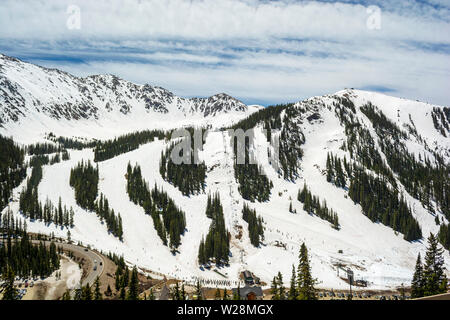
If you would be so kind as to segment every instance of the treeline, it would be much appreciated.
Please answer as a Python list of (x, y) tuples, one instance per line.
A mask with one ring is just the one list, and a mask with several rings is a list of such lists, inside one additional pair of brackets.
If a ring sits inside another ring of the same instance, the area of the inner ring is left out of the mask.
[(3, 240), (4, 245), (0, 247), (0, 273), (5, 274), (8, 272), (13, 272), (15, 276), (26, 277), (47, 277), (61, 266), (57, 248), (53, 242), (47, 247), (42, 241), (38, 244), (33, 244), (26, 232), (25, 228), (21, 238), (14, 238), (8, 237)]
[(34, 155), (36, 156), (32, 156), (29, 161), (29, 166), (32, 167), (48, 165), (50, 162), (49, 156), (47, 155)]
[(271, 190), (273, 187), (273, 183), (267, 177), (260, 166), (256, 164), (240, 164), (234, 163), (235, 178), (239, 184), (238, 190), (243, 198), (252, 202), (257, 201), (262, 202), (270, 200)]
[(416, 298), (446, 293), (447, 291), (448, 280), (445, 273), (443, 250), (438, 247), (438, 242), (435, 236), (431, 232), (428, 241), (428, 245), (424, 261), (423, 263), (419, 252), (411, 286), (411, 294), (412, 298)]
[(0, 211), (0, 230), (2, 233), (4, 239), (8, 238), (19, 237), (23, 236), (26, 230), (27, 225), (25, 220), (23, 223), (21, 218), (14, 218), (14, 215), (11, 209), (8, 207), (4, 212)]
[(410, 241), (417, 240), (422, 238), (422, 232), (419, 224), (413, 216), (409, 207), (402, 194), (399, 200), (399, 195), (397, 190), (388, 187), (388, 183), (385, 179), (367, 174), (365, 170), (353, 163), (352, 173), (348, 194), (351, 199), (356, 203), (360, 204), (365, 215), (371, 220), (375, 222), (380, 222), (404, 234), (405, 240)]
[[(361, 111), (371, 120), (378, 135), (381, 148), (387, 157), (390, 169), (382, 159), (368, 130), (362, 126), (354, 115), (354, 111), (349, 112), (339, 104), (334, 105), (336, 114), (344, 126), (348, 141), (343, 146), (344, 151), (349, 151), (352, 159), (357, 160), (362, 166), (358, 166), (355, 162), (349, 163), (344, 157), (344, 161), (330, 154), (327, 158), (327, 181), (339, 187), (346, 188), (346, 176), (350, 180), (349, 195), (354, 202), (360, 204), (365, 215), (375, 222), (380, 222), (404, 234), (404, 238), (409, 241), (416, 240), (422, 238), (420, 226), (412, 215), (411, 211), (403, 197), (399, 198), (396, 181), (390, 168), (396, 171), (390, 160), (389, 152), (383, 146), (390, 138), (399, 143), (401, 139), (406, 138), (407, 134), (401, 131), (381, 113), (377, 113), (370, 103), (365, 106), (361, 107)], [(374, 171), (378, 176), (369, 175), (364, 168)], [(415, 180), (412, 171), (407, 179)], [(395, 149), (394, 153), (401, 154), (401, 150)], [(408, 184), (400, 176), (400, 181), (404, 184)], [(405, 187), (409, 193), (409, 188)]]
[(84, 148), (93, 148), (97, 145), (97, 141), (86, 142), (82, 142), (78, 140), (64, 137), (56, 137), (53, 133), (49, 133), (46, 139), (52, 141), (52, 143), (45, 142), (28, 145), (25, 149), (28, 154), (34, 156), (41, 156), (56, 153), (68, 154), (67, 149), (74, 149), (81, 150)]
[(439, 132), (445, 137), (447, 137), (447, 133), (449, 133), (450, 131), (450, 108), (446, 107), (442, 108), (434, 107), (431, 113), (432, 118), (435, 129)]
[[(174, 164), (171, 158), (171, 154), (177, 143), (173, 143), (161, 153), (160, 168), (160, 173), (163, 179), (177, 187), (181, 191), (183, 195), (188, 196), (195, 194), (198, 194), (205, 191), (206, 166), (204, 162), (198, 164), (194, 163), (194, 152), (196, 152), (193, 148), (194, 141), (191, 139), (190, 163)], [(179, 156), (183, 157), (182, 150)]]
[(425, 165), (415, 159), (415, 156), (407, 151), (405, 146), (396, 145), (392, 144), (386, 140), (380, 143), (382, 149), (393, 171), (397, 173), (401, 182), (409, 194), (420, 201), (427, 210), (434, 213), (435, 211), (432, 201), (436, 201), (436, 206), (439, 211), (439, 208), (447, 218), (450, 218), (450, 181), (448, 178), (450, 175), (450, 166), (437, 162), (434, 165), (425, 157)]
[(74, 226), (73, 220), (74, 212), (72, 208), (67, 209), (66, 205), (62, 206), (61, 198), (59, 198), (58, 206), (55, 206), (48, 198), (43, 205), (38, 198), (38, 186), (42, 178), (42, 166), (33, 166), (30, 178), (27, 179), (27, 183), (20, 195), (19, 202), (20, 213), (32, 220), (44, 221), (46, 224), (53, 223), (59, 226), (69, 228), (73, 228)]
[(238, 164), (237, 145), (237, 137), (234, 137), (234, 156), (235, 154), (234, 168), (235, 178), (239, 185), (238, 190), (243, 198), (252, 202), (257, 201), (262, 202), (270, 200), (271, 189), (273, 188), (273, 184), (264, 173), (262, 167), (256, 163), (256, 160), (250, 161), (251, 154), (249, 150), (250, 142), (248, 138), (245, 138), (244, 157), (244, 163)]
[(105, 221), (108, 231), (122, 241), (123, 237), (122, 219), (119, 212), (117, 216), (112, 208), (110, 208), (108, 200), (102, 193), (98, 199), (98, 189), (99, 175), (98, 164), (95, 168), (89, 160), (88, 162), (80, 161), (75, 168), (71, 169), (70, 178), (70, 185), (75, 189), (75, 197), (77, 204), (85, 210), (94, 211), (101, 221)]
[(327, 181), (339, 187), (345, 188), (347, 183), (346, 182), (346, 177), (344, 172), (343, 167), (349, 172), (349, 175), (351, 175), (351, 169), (344, 156), (344, 165), (342, 165), (341, 159), (331, 153), (328, 153), (327, 155), (326, 168), (327, 176)]
[[(339, 104), (335, 104), (335, 113), (344, 127), (347, 139), (343, 144), (341, 148), (344, 151), (348, 151), (352, 160), (360, 162), (366, 168), (373, 171), (377, 174), (385, 176), (394, 188), (398, 186), (391, 170), (383, 160), (379, 151), (375, 147), (375, 142), (372, 137), (370, 132), (367, 128), (363, 127), (356, 116), (354, 115), (356, 111), (349, 112), (348, 107), (346, 108)], [(353, 105), (350, 100), (344, 99), (349, 106)], [(352, 168), (346, 168), (346, 170)], [(345, 157), (344, 160), (346, 162)]]
[(28, 145), (26, 148), (27, 153), (30, 155), (43, 155), (62, 152), (63, 148), (58, 144), (49, 143), (43, 142), (45, 143), (39, 143)]
[(242, 209), (243, 220), (248, 223), (248, 228), (250, 241), (254, 247), (259, 247), (260, 243), (264, 240), (264, 234), (263, 219), (257, 216), (255, 209), (250, 209), (247, 204), (244, 204), (243, 211)]
[(214, 196), (208, 195), (206, 212), (206, 216), (212, 220), (206, 239), (202, 238), (199, 248), (198, 259), (200, 265), (204, 265), (208, 263), (212, 260), (217, 264), (215, 265), (227, 264), (229, 260), (229, 253), (230, 247), (229, 243), (230, 239), (229, 232), (226, 230), (222, 204), (221, 205), (220, 196), (217, 192)]
[[(103, 296), (100, 290), (100, 281), (98, 275), (95, 281), (94, 280), (93, 288), (88, 284), (75, 289), (73, 296), (73, 300), (78, 301), (102, 300), (103, 300)], [(61, 298), (61, 300), (72, 300), (72, 293), (68, 288)], [(109, 284), (105, 293), (108, 296), (112, 295), (112, 291)]]
[(105, 221), (107, 228), (107, 230), (122, 241), (123, 239), (123, 234), (122, 219), (120, 213), (116, 216), (114, 209), (110, 208), (108, 200), (101, 192), (100, 197), (95, 204), (95, 211), (97, 215), (100, 219)]
[[(22, 214), (23, 214), (29, 218), (32, 219), (45, 222), (47, 224), (53, 223), (58, 226), (69, 228), (74, 228), (74, 219), (73, 221), (74, 213), (72, 206), (68, 210), (66, 205), (62, 206), (61, 199), (60, 197), (56, 207), (48, 198), (45, 202), (43, 206), (41, 202), (39, 202), (39, 207), (30, 210), (37, 210), (32, 214), (30, 213), (34, 211), (25, 211), (21, 209)], [(27, 201), (25, 197), (25, 202)]]
[(128, 266), (124, 263), (123, 258), (117, 261), (119, 262), (116, 269), (115, 278), (115, 287), (119, 294), (119, 299), (124, 300), (139, 300), (139, 284), (138, 273), (135, 265), (130, 273)]
[(72, 149), (81, 150), (85, 148), (93, 148), (96, 146), (97, 142), (96, 140), (87, 142), (83, 142), (76, 139), (68, 138), (60, 136), (61, 137), (57, 137), (52, 133), (50, 133), (47, 138), (47, 139), (52, 141), (56, 143), (62, 147), (66, 149)]
[(169, 237), (169, 245), (174, 251), (181, 243), (181, 237), (184, 233), (186, 226), (185, 214), (166, 193), (158, 188), (156, 184), (151, 191), (147, 183), (142, 177), (141, 169), (138, 164), (133, 168), (129, 162), (127, 169), (127, 192), (131, 201), (144, 209), (145, 213), (151, 216), (156, 230), (164, 245), (167, 245)]
[(356, 109), (354, 103), (349, 98), (345, 96), (339, 97), (340, 96), (335, 96), (336, 98), (343, 107), (344, 105), (344, 108), (350, 109), (353, 114), (356, 114)]
[(420, 156), (418, 162), (413, 154), (408, 152), (407, 146), (400, 140), (407, 138), (407, 134), (398, 128), (396, 124), (390, 121), (384, 114), (369, 103), (360, 109), (371, 121), (379, 138), (380, 147), (382, 151), (386, 156), (389, 165), (392, 170), (397, 173), (401, 182), (410, 195), (421, 201), (424, 207), (430, 211), (435, 212), (431, 201), (434, 200), (438, 209), (440, 208), (443, 214), (450, 219), (450, 182), (448, 178), (450, 174), (450, 166), (446, 164), (437, 153), (433, 153), (435, 160), (434, 165), (426, 156), (422, 163)]
[(86, 162), (82, 161), (77, 164), (77, 166), (71, 169), (70, 176), (70, 186), (74, 188), (75, 192), (75, 198), (78, 205), (86, 210), (95, 211), (95, 201), (97, 197), (98, 193), (98, 185), (99, 177), (98, 164), (96, 168), (92, 165), (90, 161)]
[(279, 104), (281, 105), (271, 106), (262, 109), (257, 112), (252, 114), (246, 118), (240, 121), (230, 128), (235, 130), (240, 129), (245, 131), (252, 128), (256, 127), (258, 124), (263, 123), (269, 124), (272, 129), (281, 129), (281, 117), (280, 115), (282, 111), (294, 104)]
[(328, 209), (325, 199), (321, 205), (319, 198), (311, 193), (307, 186), (305, 182), (303, 189), (301, 191), (299, 190), (297, 198), (303, 205), (303, 210), (312, 215), (313, 214), (317, 215), (318, 217), (331, 223), (333, 227), (337, 230), (341, 229), (340, 228), (338, 217), (337, 213), (332, 210), (334, 209)]
[(29, 161), (29, 165), (32, 167), (38, 166), (51, 165), (65, 161), (69, 160), (70, 158), (69, 152), (65, 149), (63, 149), (61, 153), (57, 153), (51, 157), (48, 156), (50, 155), (35, 155), (31, 157)]
[[(267, 141), (272, 142), (274, 134), (273, 131), (277, 130), (281, 131), (279, 137), (279, 174), (282, 174), (284, 179), (293, 181), (298, 177), (299, 162), (303, 155), (303, 151), (300, 147), (305, 141), (304, 136), (295, 118), (304, 111), (293, 107), (295, 104), (281, 104), (283, 105), (270, 106), (259, 111), (240, 121), (230, 128), (235, 130), (240, 129), (244, 131), (255, 128), (258, 124), (262, 124), (267, 133)], [(282, 111), (286, 111), (282, 120), (281, 116)]]
[(303, 156), (303, 151), (301, 147), (305, 142), (305, 138), (298, 121), (299, 121), (299, 117), (305, 110), (292, 106), (285, 109), (285, 114), (283, 118), (283, 124), (279, 139), (279, 162), (281, 171), (285, 180), (295, 181), (298, 176), (298, 171), (300, 168), (300, 162)]
[(94, 161), (99, 162), (107, 160), (115, 157), (121, 154), (129, 152), (139, 148), (140, 145), (148, 143), (152, 141), (156, 138), (159, 139), (165, 139), (167, 135), (164, 131), (158, 130), (145, 131), (137, 132), (124, 135), (111, 140), (97, 142), (94, 151)]
[(356, 203), (360, 204), (365, 215), (374, 222), (379, 222), (391, 227), (396, 231), (402, 232), (406, 240), (410, 241), (422, 238), (420, 226), (412, 215), (411, 211), (403, 197), (399, 198), (398, 192), (394, 185), (392, 189), (388, 186), (391, 180), (382, 174), (378, 177), (374, 177), (370, 175), (361, 167), (353, 163), (348, 163), (344, 157), (343, 161), (329, 152), (327, 159), (327, 180), (339, 187), (345, 188), (347, 186), (346, 177), (348, 177), (350, 181), (348, 192), (350, 198)]
[(8, 204), (11, 198), (13, 189), (20, 185), (20, 183), (26, 178), (26, 167), (24, 164), (24, 159), (25, 151), (16, 145), (12, 139), (4, 137), (0, 135), (0, 207), (0, 211)]

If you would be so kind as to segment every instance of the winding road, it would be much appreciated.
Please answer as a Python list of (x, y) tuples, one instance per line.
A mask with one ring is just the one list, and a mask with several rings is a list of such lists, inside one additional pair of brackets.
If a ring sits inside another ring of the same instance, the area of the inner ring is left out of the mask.
[[(80, 256), (84, 257), (85, 259), (90, 261), (90, 269), (87, 275), (83, 281), (82, 280), (82, 285), (85, 286), (88, 284), (91, 286), (93, 285), (97, 277), (101, 276), (104, 270), (105, 262), (102, 256), (93, 251), (89, 249), (72, 244), (58, 242), (54, 242), (57, 247), (62, 247), (66, 251), (70, 251), (75, 253)], [(44, 242), (47, 246), (50, 245), (51, 241), (47, 241), (33, 240), (34, 243)]]

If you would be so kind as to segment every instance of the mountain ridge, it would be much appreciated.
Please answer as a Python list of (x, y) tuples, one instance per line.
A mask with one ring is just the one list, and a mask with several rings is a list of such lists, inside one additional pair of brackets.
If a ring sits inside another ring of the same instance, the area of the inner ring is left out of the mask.
[(162, 120), (169, 122), (180, 122), (193, 123), (200, 118), (207, 118), (211, 120), (225, 114), (239, 115), (249, 113), (258, 109), (249, 107), (239, 100), (224, 93), (219, 93), (209, 97), (201, 98), (185, 98), (176, 96), (168, 90), (158, 86), (152, 86), (148, 84), (138, 85), (110, 74), (102, 75), (93, 75), (85, 77), (77, 77), (61, 70), (45, 68), (10, 57), (1, 54), (0, 61), (0, 128), (11, 126), (18, 122), (30, 125), (34, 120), (39, 119), (41, 123), (53, 120), (63, 120), (75, 122), (89, 121), (101, 123), (107, 121), (117, 122), (122, 120), (137, 123), (143, 127), (143, 122), (149, 122), (149, 126), (156, 125)]

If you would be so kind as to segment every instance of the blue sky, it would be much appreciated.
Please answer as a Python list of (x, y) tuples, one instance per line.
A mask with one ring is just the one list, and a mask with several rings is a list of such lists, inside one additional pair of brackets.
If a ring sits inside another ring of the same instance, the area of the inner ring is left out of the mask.
[(95, 0), (2, 0), (0, 4), (0, 52), (45, 66), (59, 68), (79, 76), (103, 73), (112, 73), (130, 81), (161, 86), (181, 96), (207, 96), (224, 91), (246, 102), (266, 105), (300, 100), (311, 96), (327, 94), (349, 87), (381, 92), (391, 95), (444, 105), (450, 104), (450, 1), (434, 0), (390, 1), (276, 1), (236, 0)]

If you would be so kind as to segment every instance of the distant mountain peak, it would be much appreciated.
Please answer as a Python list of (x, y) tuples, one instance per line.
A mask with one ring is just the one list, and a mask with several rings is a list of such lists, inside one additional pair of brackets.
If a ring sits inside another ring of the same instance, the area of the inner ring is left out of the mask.
[(225, 93), (221, 93), (205, 98), (186, 98), (178, 97), (171, 92), (164, 88), (147, 84), (140, 85), (124, 80), (113, 74), (93, 75), (83, 78), (77, 77), (57, 69), (49, 69), (0, 54), (0, 126), (19, 121), (33, 122), (33, 114), (39, 114), (41, 122), (46, 120), (42, 116), (53, 119), (73, 121), (82, 120), (93, 120), (101, 123), (107, 119), (118, 121), (122, 116), (134, 115), (142, 121), (146, 118), (154, 118), (155, 114), (166, 115), (168, 120), (177, 119), (185, 119), (202, 117), (207, 118), (232, 112), (245, 114), (249, 110), (245, 104)]

